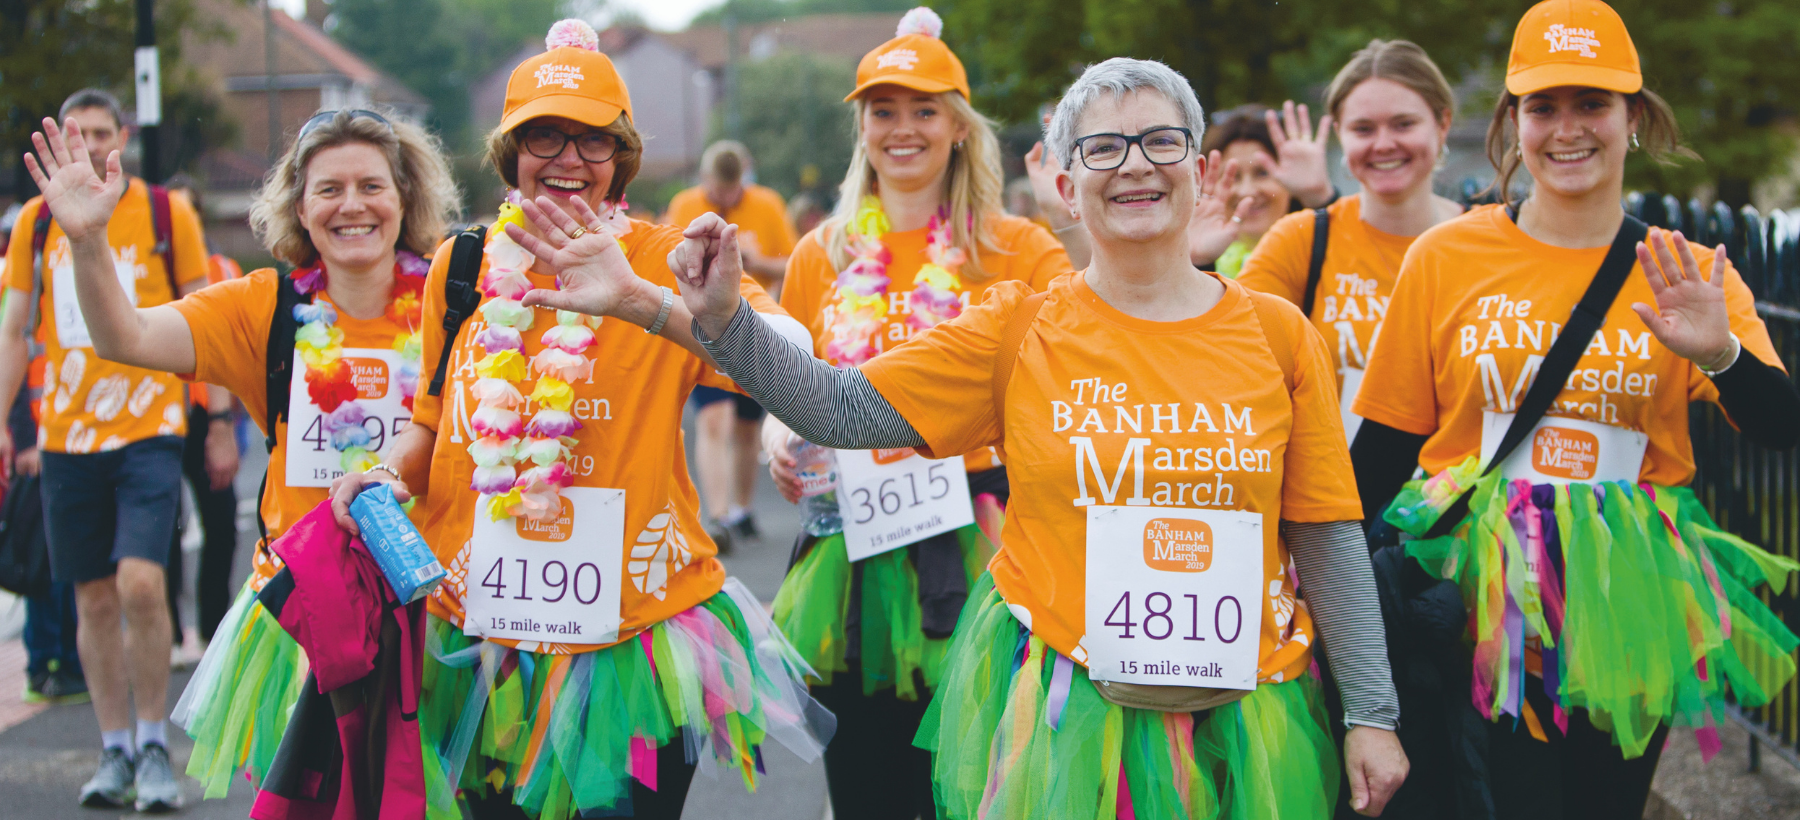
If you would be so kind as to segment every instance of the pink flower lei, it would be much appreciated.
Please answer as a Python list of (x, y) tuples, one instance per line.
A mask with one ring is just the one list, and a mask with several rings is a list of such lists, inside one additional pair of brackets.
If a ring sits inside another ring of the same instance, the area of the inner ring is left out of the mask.
[[(867, 196), (846, 227), (852, 260), (838, 275), (835, 283), (836, 305), (826, 329), (826, 357), (839, 366), (858, 366), (881, 352), (880, 339), (886, 325), (888, 288), (892, 283), (886, 272), (893, 256), (882, 240), (891, 227), (877, 196)], [(915, 286), (907, 296), (908, 326), (922, 331), (960, 315), (962, 284), (957, 272), (967, 260), (966, 251), (954, 245), (945, 208), (931, 218), (927, 228), (927, 260), (915, 275)]]

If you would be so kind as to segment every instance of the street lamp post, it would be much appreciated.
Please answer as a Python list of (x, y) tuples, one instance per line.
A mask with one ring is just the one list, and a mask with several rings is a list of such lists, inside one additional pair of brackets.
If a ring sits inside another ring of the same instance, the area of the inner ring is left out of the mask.
[(154, 25), (154, 0), (136, 0), (136, 28), (134, 60), (137, 109), (137, 123), (142, 151), (140, 172), (145, 180), (155, 183), (162, 180), (160, 134), (161, 108), (160, 70)]

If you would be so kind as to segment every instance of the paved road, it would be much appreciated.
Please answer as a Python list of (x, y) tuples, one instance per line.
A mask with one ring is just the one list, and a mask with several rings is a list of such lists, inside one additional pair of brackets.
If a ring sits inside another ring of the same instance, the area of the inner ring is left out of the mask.
[[(98, 731), (90, 706), (51, 707), (0, 734), (0, 820), (93, 820), (131, 814), (81, 809), (73, 798), (94, 769)], [(768, 776), (754, 795), (748, 795), (736, 774), (696, 775), (684, 815), (685, 820), (813, 820), (825, 814), (825, 788), (822, 764), (805, 764), (775, 743), (765, 750)], [(788, 553), (800, 523), (795, 508), (780, 500), (763, 475), (754, 507), (765, 539), (762, 544), (743, 547), (724, 559), (728, 569), (765, 602), (771, 600), (784, 574)], [(246, 818), (253, 794), (247, 783), (235, 783), (227, 799), (199, 801), (200, 787), (196, 781), (184, 780), (189, 806), (178, 815), (189, 818)], [(247, 575), (256, 526), (251, 518), (240, 517), (239, 548), (233, 589)], [(247, 455), (238, 482), (240, 497), (254, 499), (263, 466), (261, 451)], [(171, 729), (171, 752), (178, 771), (184, 767), (192, 745), (179, 730)], [(179, 673), (171, 683), (171, 704), (186, 684), (187, 676)], [(16, 692), (0, 693), (0, 701), (16, 699)], [(191, 603), (184, 603), (187, 622), (192, 623)], [(190, 574), (198, 561), (187, 561)]]

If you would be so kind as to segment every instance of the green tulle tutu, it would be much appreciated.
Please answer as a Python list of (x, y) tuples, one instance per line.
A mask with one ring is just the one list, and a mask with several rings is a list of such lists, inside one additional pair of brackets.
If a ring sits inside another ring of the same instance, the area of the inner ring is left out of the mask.
[(215, 632), (215, 637), (171, 714), (171, 720), (185, 729), (195, 742), (186, 773), (205, 785), (204, 798), (224, 798), (238, 771), (247, 771), (260, 783), (274, 758), (309, 668), (301, 647), (256, 600), (256, 593), (247, 582)]
[(513, 802), (533, 817), (560, 820), (582, 814), (607, 814), (628, 807), (633, 779), (656, 788), (656, 748), (682, 738), (690, 760), (737, 770), (752, 791), (762, 769), (761, 743), (773, 737), (806, 761), (816, 760), (835, 727), (835, 719), (807, 695), (804, 680), (809, 671), (740, 582), (730, 579), (723, 592), (613, 647), (574, 655), (550, 655), (520, 651), (465, 636), (460, 628), (432, 616), (427, 620), (427, 652), (419, 716), (424, 750), (429, 818), (460, 819), (459, 791), (489, 794), (510, 788)]
[[(1797, 564), (1722, 531), (1688, 489), (1624, 483), (1536, 485), (1505, 481), (1496, 473), (1476, 479), (1471, 462), (1407, 486), (1385, 513), (1385, 519), (1411, 534), (1427, 533), (1458, 486), (1473, 486), (1469, 517), (1451, 535), (1408, 542), (1407, 550), (1429, 573), (1458, 582), (1469, 610), (1474, 650), (1472, 701), (1491, 720), (1507, 714), (1535, 726), (1546, 717), (1564, 726), (1566, 709), (1585, 708), (1593, 725), (1610, 732), (1627, 758), (1640, 756), (1660, 723), (1697, 728), (1703, 752), (1717, 750), (1716, 721), (1721, 720), (1728, 692), (1740, 706), (1761, 706), (1794, 676), (1797, 638), (1752, 590), (1765, 583), (1778, 593)], [(1550, 716), (1535, 716), (1522, 696), (1527, 686), (1542, 686), (1557, 710)], [(1530, 653), (1527, 629), (1538, 635), (1541, 680), (1525, 673)]]
[[(918, 700), (916, 677), (922, 677), (927, 688), (937, 687), (949, 639), (929, 639), (922, 630), (917, 575), (905, 549), (896, 549), (862, 560), (860, 659), (865, 696), (890, 687), (900, 700)], [(842, 532), (817, 539), (786, 577), (773, 603), (773, 620), (815, 672), (814, 681), (829, 686), (835, 673), (847, 671), (846, 654), (848, 643), (846, 627), (852, 572)], [(974, 524), (957, 530), (971, 586), (991, 550), (980, 528)]]
[(1050, 649), (1015, 620), (985, 572), (973, 591), (948, 651), (941, 682), (915, 743), (933, 752), (933, 781), (940, 816), (961, 820), (1011, 818), (1236, 820), (1329, 817), (1337, 796), (1339, 758), (1326, 724), (1318, 683), (1308, 676), (1282, 684), (1264, 684), (1243, 700), (1202, 713), (1176, 714), (1119, 707), (1102, 700), (1081, 666)]

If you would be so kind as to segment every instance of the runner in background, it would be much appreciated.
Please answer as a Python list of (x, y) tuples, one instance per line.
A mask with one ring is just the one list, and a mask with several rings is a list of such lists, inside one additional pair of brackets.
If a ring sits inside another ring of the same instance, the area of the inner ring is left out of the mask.
[[(414, 419), (386, 464), (335, 481), (332, 502), (348, 527), (347, 505), (364, 487), (381, 481), (427, 497), (422, 533), (450, 574), (430, 596), (419, 718), (432, 816), (499, 817), (568, 818), (576, 814), (678, 819), (697, 763), (727, 768), (754, 788), (762, 774), (764, 741), (775, 739), (806, 760), (815, 759), (831, 732), (831, 717), (804, 692), (805, 667), (742, 584), (727, 578), (703, 529), (681, 442), (681, 406), (695, 385), (732, 386), (701, 351), (667, 261), (682, 231), (626, 217), (622, 199), (644, 153), (627, 88), (587, 23), (565, 19), (551, 29), (545, 53), (524, 61), (510, 76), (501, 125), (488, 137), (489, 160), (511, 191), (480, 258), (480, 309), (451, 336), (442, 328), (454, 240), (436, 255), (424, 292), (424, 362), (450, 354), (442, 395), (420, 394)], [(588, 277), (559, 292), (550, 256), (595, 258), (611, 319), (601, 322), (553, 309), (595, 292)], [(812, 341), (748, 276), (737, 276), (735, 285), (808, 349)], [(521, 231), (526, 216), (549, 218), (557, 222)]]
[[(1456, 106), (1453, 90), (1424, 50), (1407, 41), (1374, 41), (1351, 57), (1328, 87), (1320, 135), (1334, 122), (1346, 167), (1362, 188), (1358, 194), (1341, 197), (1325, 209), (1328, 241), (1316, 272), (1312, 269), (1319, 212), (1310, 209), (1285, 216), (1267, 231), (1243, 265), (1239, 278), (1249, 288), (1283, 297), (1305, 309), (1328, 342), (1336, 368), (1346, 437), (1353, 440), (1360, 420), (1350, 409), (1371, 348), (1376, 340), (1405, 251), (1424, 230), (1462, 213), (1461, 205), (1432, 193), (1434, 174), (1448, 149), (1447, 141)], [(1302, 187), (1330, 186), (1327, 177)]]
[[(1795, 636), (1758, 597), (1756, 586), (1786, 583), (1796, 564), (1721, 531), (1688, 488), (1696, 463), (1688, 427), (1691, 402), (1716, 402), (1749, 441), (1779, 449), (1793, 448), (1800, 426), (1800, 394), (1782, 368), (1749, 290), (1720, 248), (1692, 247), (1681, 234), (1654, 229), (1645, 244), (1621, 206), (1627, 154), (1639, 150), (1659, 163), (1684, 152), (1671, 108), (1645, 86), (1637, 52), (1618, 13), (1598, 0), (1546, 0), (1527, 11), (1518, 26), (1487, 142), (1502, 193), (1522, 167), (1534, 181), (1525, 200), (1484, 207), (1425, 232), (1408, 251), (1354, 411), (1365, 418), (1352, 451), (1364, 509), (1419, 537), (1404, 544), (1408, 561), (1456, 584), (1468, 609), (1467, 627), (1441, 643), (1439, 668), (1473, 677), (1445, 685), (1472, 702), (1448, 721), (1448, 736), (1411, 754), (1456, 756), (1459, 792), (1420, 816), (1449, 816), (1458, 796), (1489, 817), (1524, 820), (1640, 818), (1669, 728), (1694, 727), (1703, 752), (1715, 752), (1727, 699), (1744, 708), (1762, 705), (1794, 675)], [(1559, 389), (1545, 414), (1493, 473), (1479, 474), (1532, 389), (1547, 377)], [(1597, 332), (1585, 340), (1567, 330), (1579, 301), (1590, 317), (1602, 312), (1585, 297), (1607, 258), (1627, 275)], [(1551, 350), (1562, 340), (1581, 351), (1572, 366)], [(1467, 490), (1467, 515), (1451, 504)], [(1432, 477), (1407, 483), (1416, 466)], [(1428, 640), (1422, 623), (1406, 639)]]
[[(701, 339), (723, 369), (809, 440), (837, 448), (914, 447), (938, 455), (1003, 444), (1014, 491), (1006, 512), (1006, 537), (963, 614), (917, 742), (932, 751), (939, 817), (1325, 817), (1335, 797), (1338, 753), (1325, 727), (1316, 680), (1307, 672), (1315, 639), (1331, 647), (1352, 724), (1344, 748), (1357, 810), (1377, 816), (1408, 766), (1391, 729), (1399, 718), (1326, 347), (1316, 330), (1292, 305), (1191, 266), (1186, 232), (1203, 169), (1190, 160), (1206, 121), (1186, 79), (1159, 63), (1118, 58), (1088, 68), (1059, 106), (1049, 134), (1065, 201), (1091, 229), (1094, 264), (1034, 296), (1023, 282), (996, 283), (981, 304), (857, 368), (836, 368), (796, 350), (737, 295), (734, 230), (714, 217), (695, 224), (673, 256)], [(570, 301), (593, 313), (611, 311), (590, 248), (556, 257), (569, 290), (602, 293)], [(1297, 602), (1286, 566), (1289, 548), (1310, 588), (1305, 602)]]
[[(86, 287), (80, 301), (99, 352), (110, 359), (203, 381), (234, 393), (264, 428), (271, 454), (259, 511), (264, 536), (257, 544), (250, 577), (229, 610), (175, 711), (175, 720), (196, 739), (186, 771), (205, 785), (207, 797), (222, 797), (243, 771), (262, 784), (274, 760), (308, 669), (300, 647), (257, 598), (283, 568), (267, 545), (325, 499), (331, 477), (391, 455), (396, 434), (405, 428), (420, 365), (418, 335), (425, 264), (418, 254), (432, 252), (459, 198), (440, 144), (419, 126), (369, 110), (320, 112), (308, 120), (259, 191), (251, 209), (251, 226), (272, 255), (296, 267), (288, 276), (268, 268), (212, 286), (168, 306), (135, 309), (114, 281), (105, 258), (77, 253), (74, 274)], [(27, 161), (59, 220), (91, 227), (101, 225), (120, 200), (116, 155), (102, 177), (89, 167), (90, 152), (77, 133), (62, 135), (48, 122), (38, 158)], [(389, 376), (379, 393), (353, 382), (345, 360), (381, 359)], [(270, 397), (270, 349), (285, 348), (292, 368), (286, 398)], [(276, 321), (285, 300), (292, 322)]]
[(1226, 278), (1235, 278), (1252, 250), (1279, 219), (1291, 212), (1305, 208), (1326, 207), (1338, 198), (1326, 170), (1326, 144), (1330, 131), (1330, 116), (1321, 119), (1316, 135), (1306, 106), (1287, 102), (1279, 113), (1256, 103), (1216, 113), (1203, 147), (1207, 153), (1218, 151), (1226, 161), (1235, 161), (1234, 171), (1221, 183), (1225, 192), (1225, 206), (1237, 230), (1237, 237), (1212, 259), (1195, 258), (1196, 265), (1209, 263)]
[[(696, 387), (691, 400), (697, 409), (695, 455), (703, 506), (708, 515), (707, 530), (724, 555), (737, 543), (758, 544), (761, 538), (751, 513), (760, 455), (758, 433), (763, 411), (753, 400), (739, 393), (701, 385)], [(742, 143), (721, 140), (708, 147), (701, 157), (701, 184), (678, 193), (670, 202), (663, 222), (683, 229), (702, 213), (714, 213), (739, 226), (752, 250), (746, 258), (746, 271), (773, 296), (778, 296), (796, 237), (781, 196), (770, 188), (754, 184), (751, 158)]]
[[(183, 472), (195, 500), (202, 534), (199, 569), (194, 582), (198, 645), (188, 646), (179, 621), (177, 593), (184, 584), (184, 556), (178, 545), (171, 553), (169, 604), (176, 630), (177, 663), (190, 665), (199, 659), (231, 605), (230, 574), (237, 543), (236, 515), (237, 499), (234, 483), (240, 456), (237, 428), (236, 400), (227, 393), (227, 407), (209, 408), (210, 391), (204, 383), (191, 386), (187, 436), (183, 452)], [(218, 284), (244, 275), (236, 262), (213, 249), (208, 241), (208, 285)], [(191, 177), (178, 173), (165, 184), (173, 196), (183, 197), (204, 220), (201, 194)], [(229, 435), (211, 436), (214, 424), (231, 431)]]
[[(835, 214), (802, 239), (789, 266), (782, 305), (813, 332), (814, 354), (836, 366), (855, 366), (898, 348), (976, 303), (991, 286), (1011, 280), (1039, 291), (1072, 268), (1050, 231), (1003, 210), (998, 142), (989, 121), (970, 106), (965, 69), (939, 37), (942, 21), (923, 7), (904, 16), (896, 36), (863, 57), (852, 92), (858, 136)], [(841, 818), (933, 817), (928, 754), (910, 745), (940, 677), (943, 654), (969, 590), (993, 547), (975, 523), (979, 516), (995, 527), (1008, 494), (1005, 470), (991, 448), (977, 447), (936, 468), (963, 474), (935, 480), (929, 466), (915, 481), (940, 481), (948, 518), (966, 525), (914, 532), (870, 553), (861, 535), (852, 546), (848, 538), (874, 522), (881, 482), (860, 491), (869, 503), (842, 519), (838, 501), (857, 503), (852, 488), (884, 460), (900, 459), (906, 452), (837, 455), (840, 488), (806, 499), (806, 521), (787, 577), (775, 600), (774, 619), (820, 675), (812, 691), (839, 719), (839, 733), (825, 755), (833, 811)], [(776, 484), (788, 501), (800, 501), (800, 476), (790, 431), (772, 418), (764, 435)]]
[[(139, 809), (168, 809), (181, 804), (179, 788), (168, 761), (165, 722), (171, 639), (165, 573), (179, 512), (180, 448), (186, 422), (184, 386), (172, 376), (99, 360), (75, 292), (77, 256), (86, 255), (110, 272), (135, 305), (157, 306), (205, 286), (205, 246), (199, 220), (190, 207), (140, 180), (118, 175), (119, 208), (67, 235), (68, 224), (54, 218), (39, 230), (44, 197), (29, 202), (14, 227), (8, 253), (8, 300), (0, 328), (0, 403), (9, 407), (25, 374), (32, 339), (42, 338), (47, 362), (39, 438), (47, 535), (55, 578), (75, 582), (83, 665), (102, 735), (103, 750), (98, 773), (81, 789), (82, 804), (101, 807), (124, 806), (134, 792)], [(93, 89), (77, 92), (64, 103), (59, 116), (99, 150), (82, 171), (103, 174), (108, 153), (125, 146), (129, 135), (112, 95)], [(16, 445), (9, 437), (0, 442), (0, 458), (9, 462)]]

